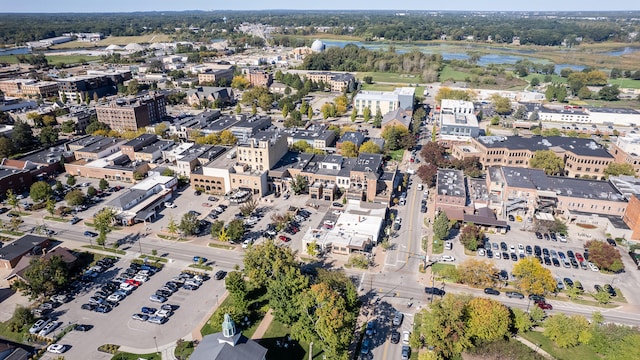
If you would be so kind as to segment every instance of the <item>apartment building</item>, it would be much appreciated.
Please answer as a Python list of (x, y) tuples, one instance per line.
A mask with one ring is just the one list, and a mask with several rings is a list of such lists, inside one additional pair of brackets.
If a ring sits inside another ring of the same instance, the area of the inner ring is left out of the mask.
[(614, 157), (604, 148), (591, 139), (585, 139), (556, 136), (546, 137), (535, 136), (531, 137), (506, 136), (483, 136), (485, 137), (471, 138), (468, 146), (473, 147), (476, 151), (465, 150), (465, 146), (453, 145), (452, 150), (453, 156), (460, 159), (471, 156), (477, 156), (484, 167), (497, 166), (530, 167), (529, 163), (536, 151), (551, 150), (565, 162), (564, 177), (588, 177), (594, 179), (605, 179), (604, 171), (610, 163), (615, 161)]
[(99, 75), (80, 75), (82, 76), (77, 76), (59, 79), (54, 80), (58, 83), (58, 96), (61, 98), (66, 97), (68, 101), (75, 102), (84, 102), (87, 98), (93, 99), (95, 93), (99, 98), (110, 95), (115, 95), (117, 92), (117, 83), (114, 83), (109, 76)]
[(365, 108), (369, 108), (373, 117), (379, 110), (382, 115), (384, 115), (399, 108), (404, 109), (412, 109), (415, 92), (415, 88), (407, 87), (397, 88), (393, 92), (379, 91), (361, 91), (354, 97), (353, 106), (357, 111), (358, 115), (362, 116)]
[(270, 170), (282, 157), (288, 151), (287, 138), (285, 134), (277, 131), (260, 131), (245, 144), (237, 145), (237, 161), (250, 166), (252, 170), (256, 170), (261, 172)]
[(204, 69), (198, 73), (198, 80), (200, 84), (210, 84), (215, 85), (223, 83), (228, 84), (232, 81), (234, 74), (235, 67), (233, 65), (215, 64), (206, 64)]
[(58, 83), (53, 81), (39, 81), (31, 79), (12, 79), (8, 80), (0, 81), (0, 89), (6, 96), (17, 97), (34, 97), (45, 98), (58, 96)]
[(459, 100), (443, 99), (441, 103), (439, 121), (440, 129), (438, 137), (439, 142), (449, 147), (453, 144), (458, 143), (466, 143), (479, 135), (479, 127), (477, 118), (475, 114), (474, 106), (472, 102)]
[(245, 76), (251, 85), (255, 87), (269, 87), (273, 83), (273, 79), (272, 74), (261, 70), (250, 69), (245, 72)]
[(640, 173), (640, 134), (629, 134), (629, 135), (618, 137), (615, 143), (612, 143), (609, 148), (609, 151), (614, 158), (615, 162), (623, 164), (625, 163), (633, 165), (636, 175)]
[(160, 121), (166, 117), (166, 100), (163, 94), (159, 93), (150, 93), (144, 96), (133, 98), (120, 98), (111, 102), (106, 105), (96, 106), (96, 112), (98, 120), (108, 125), (112, 129), (120, 131), (130, 130), (134, 131), (141, 127), (144, 127)]
[(352, 74), (348, 73), (320, 72), (315, 72), (311, 71), (304, 74), (308, 79), (317, 83), (322, 82), (328, 86), (332, 92), (337, 92), (352, 91), (355, 87), (356, 82), (355, 78)]

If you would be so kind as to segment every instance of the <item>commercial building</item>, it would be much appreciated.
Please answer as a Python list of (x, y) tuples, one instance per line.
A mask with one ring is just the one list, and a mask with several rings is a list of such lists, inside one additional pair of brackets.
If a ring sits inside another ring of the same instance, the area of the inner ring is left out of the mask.
[[(25, 169), (19, 169), (8, 167), (3, 166), (5, 165), (0, 165), (0, 195), (1, 193), (3, 198), (10, 188), (14, 193), (19, 194), (24, 192), (28, 190), (33, 182), (31, 172)], [(7, 159), (2, 159), (3, 164)]]
[(328, 130), (326, 126), (320, 125), (315, 125), (305, 129), (293, 129), (286, 131), (288, 145), (290, 146), (300, 141), (304, 141), (314, 149), (326, 150), (329, 147), (333, 146), (337, 134), (333, 130)]
[(393, 92), (377, 91), (361, 91), (354, 97), (353, 106), (357, 111), (358, 115), (362, 116), (365, 108), (369, 108), (373, 117), (379, 110), (382, 115), (384, 115), (399, 108), (402, 109), (412, 109), (415, 92), (415, 88), (409, 87), (405, 87), (401, 88), (396, 88)]
[(53, 81), (39, 81), (31, 79), (12, 79), (8, 80), (0, 81), (0, 89), (6, 96), (19, 97), (34, 97), (45, 98), (58, 96), (58, 83)]
[(116, 213), (116, 220), (123, 225), (132, 225), (137, 222), (154, 221), (159, 211), (164, 209), (164, 202), (171, 200), (173, 191), (177, 188), (178, 181), (176, 177), (170, 176), (153, 175), (128, 188), (116, 198), (107, 203), (105, 207), (113, 209)]
[(441, 105), (439, 121), (440, 129), (438, 138), (440, 143), (450, 146), (455, 143), (465, 143), (479, 135), (479, 127), (477, 118), (474, 112), (474, 106), (472, 102), (459, 100), (443, 99)]
[(133, 98), (120, 98), (110, 102), (108, 105), (96, 106), (96, 112), (98, 120), (108, 125), (112, 129), (120, 131), (126, 130), (130, 130), (134, 131), (138, 129), (160, 121), (166, 117), (166, 100), (163, 94), (159, 93), (150, 93), (144, 96)]
[[(557, 136), (544, 137), (536, 136), (530, 137), (506, 136), (486, 136), (471, 139), (469, 145), (461, 146), (453, 145), (452, 152), (454, 157), (461, 159), (472, 156), (477, 156), (484, 167), (495, 166), (530, 167), (530, 161), (535, 155), (536, 151), (551, 150), (564, 161), (564, 177), (588, 177), (594, 179), (605, 179), (604, 171), (615, 159), (608, 151), (591, 139), (572, 138)], [(475, 151), (469, 151), (468, 146), (474, 147)]]
[(438, 169), (437, 173), (436, 182), (435, 207), (436, 211), (445, 211), (450, 219), (463, 220), (464, 216), (464, 209), (467, 205), (467, 190), (463, 171), (452, 169)]
[(270, 170), (282, 157), (288, 151), (287, 138), (284, 133), (277, 131), (260, 131), (245, 144), (237, 145), (237, 161), (243, 164), (250, 166), (252, 170), (256, 170), (261, 172)]
[(640, 112), (634, 109), (614, 108), (599, 108), (575, 106), (554, 107), (544, 106), (538, 109), (539, 117), (541, 121), (585, 124), (610, 125), (635, 126), (640, 126)]
[(13, 241), (11, 245), (0, 248), (0, 268), (13, 269), (18, 263), (23, 256), (30, 254), (42, 254), (51, 241), (46, 237), (27, 234)]
[(258, 87), (262, 86), (267, 88), (273, 83), (273, 79), (272, 74), (261, 70), (250, 69), (245, 72), (245, 75), (251, 86)]
[(328, 86), (332, 92), (338, 92), (351, 91), (355, 88), (356, 82), (355, 78), (352, 74), (348, 73), (322, 72), (317, 72), (312, 71), (304, 73), (308, 79), (317, 83), (322, 82)]
[(636, 174), (640, 174), (640, 135), (636, 134), (630, 134), (628, 135), (618, 137), (615, 142), (610, 145), (609, 151), (613, 156), (616, 163), (625, 164), (632, 164)]
[(114, 83), (110, 77), (102, 75), (82, 75), (78, 76), (65, 78), (55, 80), (58, 85), (58, 95), (61, 99), (66, 97), (67, 100), (73, 102), (84, 102), (87, 98), (93, 99), (96, 94), (99, 98), (110, 95), (115, 95), (117, 92), (117, 83)]
[(205, 68), (200, 72), (198, 74), (198, 80), (201, 85), (209, 84), (210, 85), (217, 85), (223, 83), (228, 84), (232, 81), (234, 74), (235, 67), (233, 65), (217, 64), (205, 64)]
[(70, 108), (70, 113), (60, 116), (56, 117), (58, 124), (62, 124), (68, 121), (72, 121), (74, 123), (76, 132), (79, 133), (84, 133), (86, 128), (90, 123), (92, 113), (95, 114), (95, 111), (85, 107), (78, 106)]

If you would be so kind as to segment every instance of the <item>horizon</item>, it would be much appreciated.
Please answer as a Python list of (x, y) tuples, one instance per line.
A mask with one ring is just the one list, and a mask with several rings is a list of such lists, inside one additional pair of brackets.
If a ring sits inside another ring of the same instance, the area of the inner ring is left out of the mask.
[(540, 12), (544, 13), (563, 12), (579, 13), (584, 12), (631, 12), (640, 11), (640, 6), (626, 0), (611, 0), (605, 3), (593, 0), (559, 2), (550, 0), (540, 0), (534, 3), (517, 3), (512, 1), (498, 0), (487, 2), (472, 0), (451, 0), (445, 3), (430, 3), (414, 0), (402, 0), (391, 3), (387, 1), (379, 0), (358, 1), (346, 2), (339, 0), (326, 0), (321, 3), (303, 3), (286, 0), (272, 0), (267, 2), (255, 0), (248, 0), (230, 5), (234, 8), (224, 9), (213, 9), (211, 2), (206, 0), (189, 0), (181, 2), (176, 2), (172, 0), (111, 0), (106, 4), (81, 0), (66, 0), (52, 6), (49, 1), (39, 0), (32, 0), (24, 2), (8, 2), (3, 4), (3, 9), (0, 14), (19, 13), (53, 14), (76, 13), (125, 13), (148, 12), (192, 12), (196, 11), (209, 12), (234, 11), (390, 11), (409, 12), (413, 11), (458, 12)]

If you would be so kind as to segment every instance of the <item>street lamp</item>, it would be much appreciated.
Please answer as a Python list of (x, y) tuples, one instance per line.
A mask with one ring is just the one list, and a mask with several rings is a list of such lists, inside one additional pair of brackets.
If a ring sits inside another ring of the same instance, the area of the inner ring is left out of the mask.
[(156, 336), (153, 337), (155, 343), (156, 349), (156, 353), (159, 353), (157, 341)]

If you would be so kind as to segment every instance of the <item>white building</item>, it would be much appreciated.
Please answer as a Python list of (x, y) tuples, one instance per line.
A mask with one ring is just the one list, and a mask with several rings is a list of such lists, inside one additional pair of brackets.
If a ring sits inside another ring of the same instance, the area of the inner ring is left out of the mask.
[(471, 138), (476, 138), (479, 134), (479, 127), (477, 118), (474, 112), (474, 104), (468, 101), (458, 100), (444, 99), (441, 101), (440, 122), (440, 139), (450, 141), (467, 141)]
[(409, 87), (404, 87), (400, 88), (396, 88), (393, 92), (383, 91), (361, 91), (354, 97), (353, 104), (359, 115), (363, 115), (364, 110), (367, 106), (371, 111), (371, 116), (374, 117), (378, 110), (384, 115), (399, 108), (404, 109), (413, 108), (413, 104), (415, 92), (415, 88)]
[(640, 113), (638, 110), (617, 108), (586, 108), (571, 106), (566, 106), (562, 108), (541, 107), (538, 112), (541, 121), (559, 122), (574, 123), (606, 125), (640, 126)]

